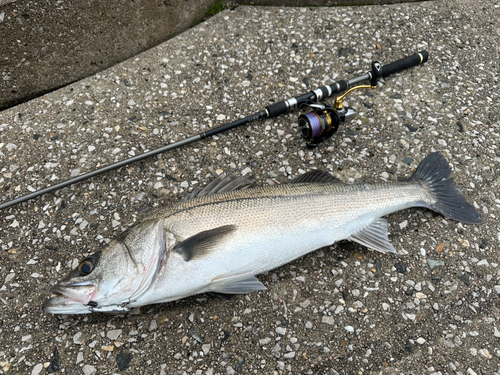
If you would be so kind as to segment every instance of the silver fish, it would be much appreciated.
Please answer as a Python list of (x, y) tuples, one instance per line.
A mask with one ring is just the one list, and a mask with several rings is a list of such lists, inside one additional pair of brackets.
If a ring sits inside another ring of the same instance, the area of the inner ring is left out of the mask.
[(242, 294), (267, 289), (254, 275), (274, 269), (319, 248), (331, 245), (345, 238), (382, 253), (396, 252), (388, 239), (388, 223), (382, 216), (411, 207), (426, 207), (454, 220), (474, 224), (482, 222), (478, 212), (465, 199), (453, 184), (453, 179), (445, 179), (452, 171), (441, 153), (433, 153), (426, 157), (409, 180), (397, 183), (346, 185), (325, 172), (313, 171), (305, 174), (287, 184), (269, 187), (254, 187), (246, 179), (232, 175), (224, 178), (218, 178), (204, 188), (195, 190), (186, 199), (158, 211), (82, 261), (68, 276), (50, 290), (54, 295), (45, 301), (42, 308), (46, 313), (81, 314), (96, 312), (126, 312), (135, 307), (171, 301), (201, 293)]

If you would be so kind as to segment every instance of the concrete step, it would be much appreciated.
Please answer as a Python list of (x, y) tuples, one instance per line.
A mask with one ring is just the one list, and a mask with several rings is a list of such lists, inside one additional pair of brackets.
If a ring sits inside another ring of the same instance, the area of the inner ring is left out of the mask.
[(29, 0), (20, 1), (0, 1), (0, 94), (0, 110), (35, 97), (96, 73), (127, 59), (156, 45), (200, 22), (208, 10), (215, 4), (217, 0), (181, 0), (161, 1), (157, 0), (123, 1), (118, 0), (102, 1), (77, 0), (73, 1), (52, 1), (36, 2)]

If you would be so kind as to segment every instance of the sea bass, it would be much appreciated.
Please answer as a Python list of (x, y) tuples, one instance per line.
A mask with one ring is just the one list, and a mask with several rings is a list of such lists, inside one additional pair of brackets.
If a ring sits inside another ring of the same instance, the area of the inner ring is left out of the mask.
[(426, 207), (451, 219), (476, 225), (482, 221), (478, 213), (465, 199), (453, 184), (453, 179), (446, 179), (451, 172), (450, 166), (440, 153), (432, 153), (424, 159), (410, 179), (396, 183), (346, 185), (324, 171), (310, 171), (287, 184), (257, 188), (244, 178), (233, 175), (218, 178), (204, 188), (196, 189), (182, 201), (161, 209), (82, 261), (66, 278), (50, 289), (53, 294), (43, 305), (44, 312), (59, 314), (83, 314), (95, 312), (127, 312), (132, 308), (144, 305), (167, 302), (202, 293), (243, 294), (266, 289), (255, 275), (274, 269), (315, 250), (345, 239), (354, 241), (374, 250), (386, 253), (396, 251), (388, 239), (388, 223), (382, 216), (411, 207)]

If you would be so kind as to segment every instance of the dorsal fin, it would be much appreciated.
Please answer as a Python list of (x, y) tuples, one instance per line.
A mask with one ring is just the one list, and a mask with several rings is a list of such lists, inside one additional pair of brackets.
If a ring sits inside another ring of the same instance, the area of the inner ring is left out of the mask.
[(341, 180), (333, 176), (329, 173), (321, 170), (312, 170), (290, 181), (290, 183), (343, 183)]
[(192, 192), (188, 194), (184, 197), (183, 201), (190, 199), (201, 197), (218, 193), (222, 193), (236, 190), (240, 190), (249, 188), (255, 186), (255, 183), (241, 176), (237, 176), (237, 175), (233, 173), (229, 175), (222, 174), (204, 187), (204, 188), (197, 186)]

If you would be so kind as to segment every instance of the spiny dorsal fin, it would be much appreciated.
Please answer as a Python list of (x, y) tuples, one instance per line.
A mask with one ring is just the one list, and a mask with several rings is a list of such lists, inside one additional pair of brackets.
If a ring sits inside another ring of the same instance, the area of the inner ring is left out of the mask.
[(183, 201), (190, 199), (201, 197), (218, 193), (222, 193), (237, 190), (241, 190), (256, 186), (253, 182), (241, 176), (237, 176), (233, 172), (233, 174), (227, 176), (222, 174), (207, 185), (203, 188), (197, 186), (192, 192), (188, 194), (184, 197)]
[(217, 245), (228, 235), (238, 228), (234, 225), (227, 225), (198, 233), (190, 237), (178, 244), (173, 248), (173, 251), (179, 253), (185, 261), (189, 261), (193, 259), (197, 259), (210, 254), (213, 251), (217, 249)]
[(341, 180), (333, 176), (329, 173), (321, 170), (312, 170), (290, 181), (290, 183), (343, 183)]
[(392, 244), (389, 242), (388, 235), (388, 224), (387, 220), (382, 218), (378, 218), (369, 225), (356, 233), (347, 238), (371, 249), (384, 253), (396, 253), (396, 251)]

